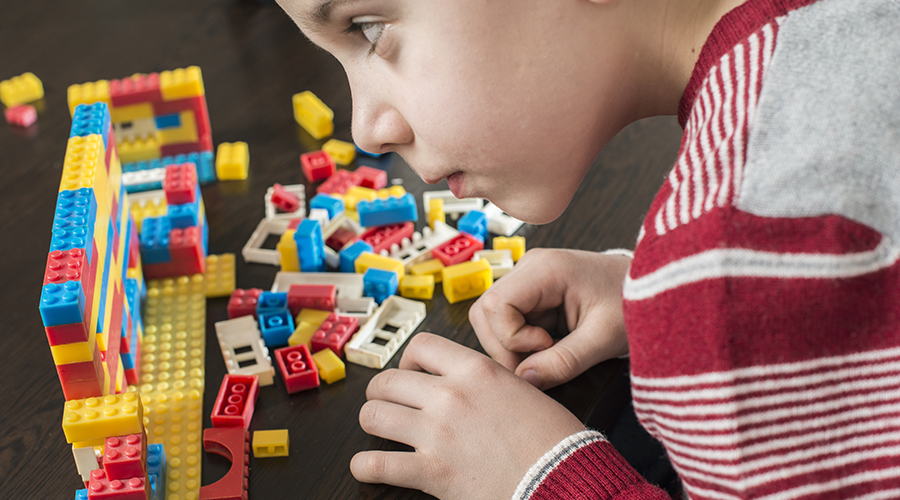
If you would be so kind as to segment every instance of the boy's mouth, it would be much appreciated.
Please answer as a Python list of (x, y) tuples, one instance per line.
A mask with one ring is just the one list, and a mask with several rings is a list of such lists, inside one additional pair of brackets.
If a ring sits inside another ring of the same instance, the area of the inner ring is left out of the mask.
[(462, 194), (464, 178), (464, 173), (460, 171), (457, 171), (447, 177), (448, 184), (449, 188), (455, 197), (460, 199), (463, 198)]

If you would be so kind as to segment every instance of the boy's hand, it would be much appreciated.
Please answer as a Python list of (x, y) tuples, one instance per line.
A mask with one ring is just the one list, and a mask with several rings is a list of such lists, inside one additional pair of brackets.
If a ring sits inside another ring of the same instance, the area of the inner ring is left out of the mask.
[(361, 482), (384, 483), (421, 490), (442, 499), (486, 499), (509, 498), (529, 468), (544, 454), (565, 438), (584, 429), (580, 421), (563, 407), (486, 356), (441, 337), (422, 332), (411, 340), (402, 357), (399, 370), (387, 370), (372, 378), (367, 390), (368, 401), (360, 410), (360, 425), (368, 433), (412, 446), (415, 452), (365, 451), (354, 456), (350, 464), (352, 475)]
[[(568, 381), (599, 362), (627, 353), (627, 338), (625, 332), (622, 307), (622, 287), (631, 259), (623, 256), (598, 254), (593, 252), (553, 249), (533, 249), (526, 253), (511, 272), (495, 283), (470, 309), (469, 318), (485, 351), (501, 364), (540, 389), (546, 389)], [(556, 343), (549, 333), (561, 319), (570, 333)]]

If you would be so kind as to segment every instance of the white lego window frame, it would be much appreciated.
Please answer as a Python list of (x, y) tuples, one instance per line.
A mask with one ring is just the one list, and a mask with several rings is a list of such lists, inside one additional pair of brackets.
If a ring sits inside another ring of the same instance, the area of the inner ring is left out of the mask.
[[(425, 318), (426, 314), (425, 303), (396, 296), (390, 296), (383, 303), (345, 346), (345, 352), (347, 361), (372, 368), (382, 369), (412, 334)], [(383, 340), (384, 344), (376, 343), (376, 339)], [(386, 330), (387, 325), (391, 327), (396, 331)]]
[(471, 260), (476, 262), (483, 258), (487, 260), (491, 267), (494, 280), (498, 279), (512, 270), (514, 266), (511, 249), (500, 249), (498, 250), (483, 250), (476, 252)]
[[(258, 375), (260, 387), (274, 384), (274, 370), (268, 350), (265, 345), (255, 319), (251, 315), (215, 323), (217, 336), (228, 373), (244, 375)], [(252, 360), (253, 364), (240, 365)], [(238, 354), (237, 350), (246, 351)]]
[(445, 214), (450, 215), (454, 221), (462, 214), (475, 210), (481, 210), (484, 205), (485, 200), (481, 198), (468, 198), (460, 199), (456, 198), (450, 190), (438, 190), (434, 191), (425, 191), (422, 196), (423, 200), (423, 206), (427, 220), (430, 210), (430, 201), (433, 199), (443, 199), (443, 210)]
[(460, 234), (457, 230), (440, 221), (435, 221), (434, 229), (425, 226), (421, 233), (415, 232), (411, 240), (404, 239), (401, 246), (394, 251), (393, 245), (389, 257), (399, 260), (403, 263), (405, 271), (409, 272), (414, 264), (428, 260), (432, 258), (432, 250), (452, 239)]
[(148, 169), (122, 173), (121, 179), (121, 183), (126, 187), (157, 182), (164, 183), (166, 172), (166, 168), (155, 168), (153, 169)]
[(282, 186), (285, 191), (298, 197), (299, 203), (299, 209), (293, 212), (285, 212), (279, 213), (278, 208), (273, 204), (271, 200), (274, 193), (274, 186), (268, 188), (264, 197), (265, 209), (265, 216), (267, 220), (277, 220), (290, 221), (291, 219), (306, 218), (306, 202), (305, 197), (306, 187), (302, 184), (297, 185), (292, 185)]
[(278, 251), (274, 249), (267, 249), (263, 247), (268, 237), (273, 235), (279, 236), (285, 233), (289, 224), (289, 220), (285, 219), (262, 219), (242, 249), (242, 255), (245, 261), (257, 263), (274, 265), (276, 266), (280, 264), (280, 257)]

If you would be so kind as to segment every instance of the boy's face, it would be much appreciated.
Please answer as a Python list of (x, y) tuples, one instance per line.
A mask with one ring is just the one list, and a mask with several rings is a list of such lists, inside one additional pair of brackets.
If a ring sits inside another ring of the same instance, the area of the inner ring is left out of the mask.
[(598, 151), (626, 122), (625, 101), (617, 95), (615, 83), (624, 78), (625, 62), (612, 55), (623, 53), (624, 42), (608, 36), (603, 47), (596, 45), (597, 36), (584, 31), (599, 29), (588, 21), (587, 2), (528, 0), (278, 0), (281, 5), (312, 41), (335, 55), (346, 70), (353, 96), (353, 139), (363, 149), (377, 154), (396, 150), (428, 184), (446, 178), (456, 197), (485, 197), (510, 214), (531, 223), (550, 222), (562, 213)]

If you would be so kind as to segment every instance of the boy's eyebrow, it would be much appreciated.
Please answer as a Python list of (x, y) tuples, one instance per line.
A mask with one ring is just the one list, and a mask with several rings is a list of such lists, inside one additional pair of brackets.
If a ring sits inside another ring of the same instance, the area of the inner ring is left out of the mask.
[(329, 24), (331, 20), (330, 18), (334, 9), (344, 4), (348, 4), (357, 0), (324, 0), (316, 7), (315, 7), (311, 13), (304, 16), (308, 28), (315, 31), (325, 25)]

